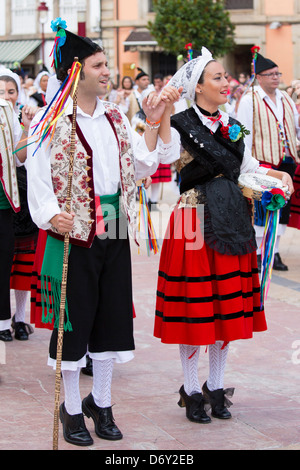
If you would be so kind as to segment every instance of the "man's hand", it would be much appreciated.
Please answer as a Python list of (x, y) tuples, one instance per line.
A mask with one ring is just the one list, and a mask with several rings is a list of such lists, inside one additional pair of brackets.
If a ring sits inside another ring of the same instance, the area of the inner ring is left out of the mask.
[(72, 231), (74, 224), (74, 218), (75, 214), (74, 213), (70, 213), (70, 214), (64, 211), (59, 214), (55, 215), (50, 221), (51, 224), (57, 229), (59, 233), (63, 234)]

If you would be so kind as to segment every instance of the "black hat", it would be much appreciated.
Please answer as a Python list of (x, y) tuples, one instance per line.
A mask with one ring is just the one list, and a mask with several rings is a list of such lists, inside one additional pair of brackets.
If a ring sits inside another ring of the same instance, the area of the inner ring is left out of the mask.
[(102, 50), (99, 45), (88, 38), (79, 36), (65, 29), (67, 27), (65, 21), (60, 20), (62, 18), (58, 18), (51, 23), (52, 29), (57, 32), (53, 49), (54, 63), (56, 71), (63, 67), (66, 70), (72, 66), (75, 56), (80, 61), (100, 50)]
[(258, 74), (266, 70), (271, 69), (275, 67), (278, 67), (278, 65), (271, 60), (263, 57), (261, 54), (257, 53), (257, 56), (255, 69), (255, 73)]
[(135, 79), (136, 80), (140, 79), (141, 78), (144, 76), (150, 76), (140, 68), (138, 66), (137, 70), (138, 68), (139, 72)]

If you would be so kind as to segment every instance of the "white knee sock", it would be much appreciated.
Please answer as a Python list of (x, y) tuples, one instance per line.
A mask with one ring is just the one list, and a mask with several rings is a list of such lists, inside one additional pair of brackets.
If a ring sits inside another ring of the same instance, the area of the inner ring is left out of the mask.
[(63, 370), (62, 373), (64, 387), (65, 397), (65, 404), (66, 410), (68, 414), (73, 415), (82, 413), (81, 397), (80, 394), (79, 384), (80, 368), (75, 371)]
[(209, 346), (209, 377), (207, 381), (208, 390), (213, 391), (219, 389), (223, 389), (224, 383), (224, 375), (229, 344), (227, 344), (222, 350), (223, 341), (218, 341), (214, 344)]
[(180, 352), (180, 356), (183, 370), (184, 378), (184, 389), (188, 396), (194, 393), (201, 392), (201, 388), (198, 377), (198, 361), (200, 350), (200, 346), (184, 345), (180, 344), (179, 346)]
[(15, 322), (25, 322), (26, 304), (29, 291), (19, 290), (15, 290), (16, 311), (15, 314)]
[(114, 363), (114, 359), (98, 360), (93, 359), (93, 385), (92, 394), (95, 402), (98, 407), (105, 408), (111, 406), (111, 387)]

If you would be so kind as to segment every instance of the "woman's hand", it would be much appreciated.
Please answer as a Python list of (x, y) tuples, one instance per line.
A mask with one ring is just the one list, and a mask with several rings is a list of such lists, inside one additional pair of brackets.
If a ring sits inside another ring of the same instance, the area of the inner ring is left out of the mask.
[(283, 175), (281, 179), (283, 186), (288, 186), (288, 190), (291, 196), (293, 194), (294, 190), (293, 180), (292, 180), (291, 176), (287, 173), (282, 171)]
[(288, 173), (276, 170), (270, 169), (267, 174), (270, 176), (274, 177), (281, 180), (282, 182), (283, 187), (288, 187), (288, 190), (286, 199), (290, 199), (290, 197), (293, 193), (294, 192), (294, 188), (293, 181), (291, 177)]

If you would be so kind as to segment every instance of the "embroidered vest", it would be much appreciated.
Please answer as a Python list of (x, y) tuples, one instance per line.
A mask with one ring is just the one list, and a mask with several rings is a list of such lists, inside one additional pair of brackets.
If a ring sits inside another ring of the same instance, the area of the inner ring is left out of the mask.
[(13, 127), (13, 110), (8, 102), (1, 100), (0, 109), (0, 179), (6, 196), (14, 212), (20, 212), (20, 202), (17, 178), (15, 158), (14, 154), (12, 153), (14, 148)]
[[(96, 232), (96, 212), (93, 173), (93, 153), (77, 124), (75, 146), (74, 167), (72, 183), (72, 195), (71, 210), (75, 213), (73, 230), (70, 234), (70, 242), (80, 246), (90, 247)], [(129, 223), (129, 230), (136, 241), (136, 224), (135, 177), (133, 155), (127, 130), (117, 106), (112, 103), (103, 102), (106, 109), (105, 114), (112, 127), (119, 147), (121, 193), (121, 207), (126, 216)], [(51, 174), (54, 191), (61, 211), (65, 210), (67, 192), (68, 172), (69, 167), (68, 158), (70, 147), (71, 121), (69, 116), (63, 115), (58, 121), (51, 143)], [(49, 231), (56, 238), (63, 239), (63, 235), (59, 234), (53, 225)]]
[[(254, 121), (253, 132), (254, 134), (252, 152), (254, 158), (261, 162), (267, 163), (278, 168), (284, 157), (284, 147), (287, 143), (291, 155), (295, 161), (297, 161), (296, 136), (294, 114), (290, 99), (286, 93), (282, 92), (283, 97), (282, 101), (283, 107), (283, 120), (284, 132), (280, 127), (277, 119), (270, 106), (262, 99), (256, 90), (254, 93)], [(286, 138), (286, 143), (284, 138), (284, 133)]]

